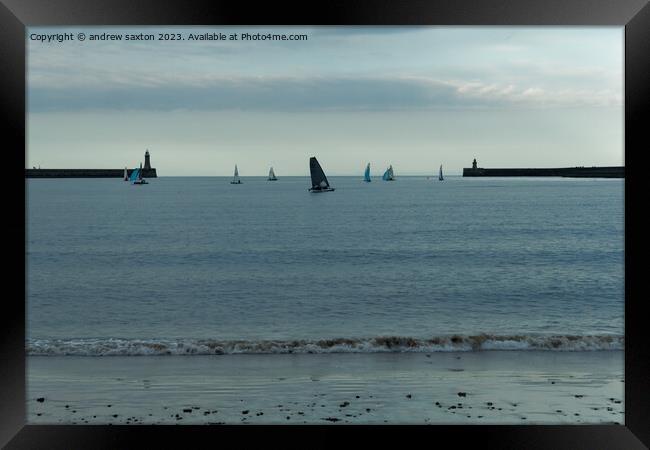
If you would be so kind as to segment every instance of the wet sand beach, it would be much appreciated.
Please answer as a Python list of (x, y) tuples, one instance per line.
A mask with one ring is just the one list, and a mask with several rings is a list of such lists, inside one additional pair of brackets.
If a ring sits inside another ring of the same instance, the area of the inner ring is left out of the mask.
[(243, 355), (122, 357), (28, 356), (28, 424), (413, 424), (512, 424), (623, 423), (624, 404), (623, 351), (485, 351), (474, 352), (323, 354), (247, 354)]

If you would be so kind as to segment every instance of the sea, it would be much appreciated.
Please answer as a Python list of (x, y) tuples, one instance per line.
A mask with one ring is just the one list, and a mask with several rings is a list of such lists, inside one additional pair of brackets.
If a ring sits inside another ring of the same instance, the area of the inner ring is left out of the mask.
[(485, 178), (398, 176), (395, 181), (364, 182), (361, 176), (328, 178), (335, 192), (309, 193), (309, 177), (282, 177), (272, 182), (263, 177), (243, 177), (241, 185), (230, 185), (230, 177), (158, 177), (139, 187), (118, 179), (26, 179), (26, 354), (36, 356), (135, 356), (317, 353), (468, 352), (500, 350), (565, 352), (624, 349), (624, 181), (620, 179), (527, 178)]

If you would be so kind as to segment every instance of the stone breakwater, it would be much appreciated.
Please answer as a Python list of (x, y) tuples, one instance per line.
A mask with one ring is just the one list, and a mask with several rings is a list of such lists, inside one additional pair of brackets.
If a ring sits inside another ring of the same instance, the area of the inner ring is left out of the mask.
[(583, 167), (561, 168), (463, 168), (463, 177), (537, 177), (541, 176), (558, 177), (593, 178), (625, 178), (625, 166), (611, 166), (609, 167)]
[[(25, 169), (25, 177), (28, 178), (122, 178), (124, 174), (124, 169)], [(155, 168), (141, 170), (144, 178), (157, 178), (157, 173)], [(133, 169), (127, 169), (127, 173), (130, 175)]]

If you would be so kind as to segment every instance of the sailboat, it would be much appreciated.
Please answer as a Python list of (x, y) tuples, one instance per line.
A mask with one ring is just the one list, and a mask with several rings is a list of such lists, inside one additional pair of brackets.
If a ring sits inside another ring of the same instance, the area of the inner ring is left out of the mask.
[(123, 180), (125, 181), (129, 181), (129, 178), (127, 169), (125, 166)]
[(239, 176), (237, 165), (235, 165), (235, 168), (233, 180), (229, 183), (234, 184), (240, 184), (242, 183)]
[(135, 168), (132, 172), (129, 178), (129, 181), (134, 185), (139, 185), (148, 184), (148, 183), (142, 176), (142, 170), (139, 168)]
[(310, 171), (311, 175), (312, 187), (308, 189), (311, 192), (323, 192), (334, 191), (335, 189), (330, 187), (329, 183), (320, 165), (315, 157), (310, 157)]
[(368, 163), (365, 170), (364, 175), (364, 181), (367, 182), (371, 182), (370, 173), (370, 163)]
[(394, 179), (394, 175), (392, 165), (390, 165), (383, 175), (382, 179), (385, 181), (393, 181)]
[(274, 167), (271, 167), (269, 173), (267, 181), (276, 181), (277, 179), (277, 178), (274, 173), (273, 168)]
[(137, 184), (148, 184), (148, 183), (143, 177), (142, 173), (142, 168), (139, 169), (138, 175)]
[(442, 165), (440, 165), (438, 180), (441, 181), (443, 181), (444, 180), (443, 175), (442, 169)]

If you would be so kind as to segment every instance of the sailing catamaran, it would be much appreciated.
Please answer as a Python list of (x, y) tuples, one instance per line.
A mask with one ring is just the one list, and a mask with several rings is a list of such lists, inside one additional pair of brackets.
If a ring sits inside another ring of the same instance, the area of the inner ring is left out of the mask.
[(394, 179), (394, 175), (392, 165), (390, 165), (383, 175), (382, 179), (385, 181), (393, 181)]
[(232, 184), (240, 184), (242, 183), (239, 176), (237, 165), (235, 165), (235, 168), (233, 180), (229, 183)]
[(440, 165), (439, 174), (438, 180), (441, 181), (443, 181), (444, 180), (442, 170), (442, 165)]
[(312, 187), (308, 189), (311, 192), (324, 192), (333, 191), (336, 189), (331, 188), (325, 175), (320, 165), (315, 157), (310, 157), (310, 171), (311, 175)]
[(364, 181), (367, 182), (371, 182), (370, 173), (370, 163), (368, 163), (365, 170), (364, 175)]
[(269, 173), (267, 181), (276, 181), (277, 179), (277, 178), (274, 173), (273, 168), (274, 167), (271, 167)]

